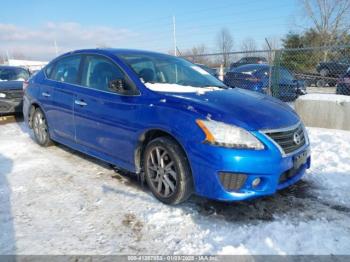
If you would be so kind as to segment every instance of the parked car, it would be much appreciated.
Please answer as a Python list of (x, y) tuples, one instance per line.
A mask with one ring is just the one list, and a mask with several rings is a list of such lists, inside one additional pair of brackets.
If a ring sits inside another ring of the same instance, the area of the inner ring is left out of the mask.
[(218, 74), (216, 69), (208, 67), (208, 66), (201, 64), (196, 63), (195, 65), (199, 66), (201, 68), (213, 76), (217, 78), (218, 78)]
[[(266, 94), (269, 84), (269, 80), (270, 66), (265, 64), (251, 64), (249, 65), (245, 65), (235, 68), (226, 74), (224, 78), (224, 83), (229, 86), (233, 87), (237, 87), (254, 91)], [(296, 79), (292, 73), (286, 68), (281, 66), (282, 67), (272, 67), (272, 76), (275, 76), (278, 85), (276, 86), (272, 83), (273, 88), (272, 93), (275, 97), (283, 101), (291, 101), (295, 100), (298, 96), (306, 93), (306, 89), (304, 81)]]
[(339, 79), (336, 88), (336, 92), (337, 94), (346, 95), (350, 95), (350, 70), (348, 70), (346, 74), (345, 74), (340, 78)]
[(274, 98), (246, 90), (229, 88), (210, 74), (204, 73), (191, 63), (181, 58), (152, 52), (117, 49), (92, 49), (71, 52), (58, 57), (28, 81), (24, 97), (24, 117), (30, 128), (33, 128), (35, 139), (40, 146), (49, 146), (52, 140), (117, 166), (120, 169), (135, 173), (145, 180), (155, 197), (166, 204), (175, 204), (185, 201), (192, 193), (209, 198), (225, 201), (235, 201), (270, 195), (281, 189), (292, 185), (302, 177), (306, 169), (310, 167), (310, 153), (307, 133), (300, 119), (293, 109)]
[(337, 61), (323, 62), (318, 64), (316, 68), (317, 72), (323, 77), (338, 77), (345, 74), (350, 66), (350, 57), (344, 57)]
[(230, 67), (230, 71), (240, 66), (250, 64), (263, 64), (267, 63), (267, 62), (266, 58), (262, 57), (244, 57), (242, 58), (236, 62), (231, 64)]
[(5, 114), (22, 112), (23, 91), (22, 86), (23, 86), (23, 82), (29, 78), (30, 74), (28, 70), (20, 67), (6, 66), (0, 66), (0, 114)]

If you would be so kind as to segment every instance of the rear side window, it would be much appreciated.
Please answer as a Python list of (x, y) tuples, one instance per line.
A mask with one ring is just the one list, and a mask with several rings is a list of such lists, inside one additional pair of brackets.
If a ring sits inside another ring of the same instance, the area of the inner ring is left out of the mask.
[(65, 57), (56, 62), (53, 70), (50, 74), (50, 79), (66, 83), (77, 84), (78, 82), (78, 77), (80, 64), (81, 60), (81, 56), (77, 56), (71, 56)]
[(51, 75), (54, 65), (52, 62), (51, 64), (47, 65), (44, 70), (46, 77), (49, 78), (51, 77)]

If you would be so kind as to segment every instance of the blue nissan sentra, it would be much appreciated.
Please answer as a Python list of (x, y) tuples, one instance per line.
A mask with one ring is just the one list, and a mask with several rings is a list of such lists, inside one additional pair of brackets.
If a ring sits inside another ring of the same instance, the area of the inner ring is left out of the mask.
[(304, 126), (297, 114), (288, 106), (276, 99), (262, 94), (237, 88), (229, 88), (217, 79), (201, 68), (183, 59), (164, 54), (142, 51), (118, 49), (90, 49), (67, 53), (55, 59), (23, 85), (25, 91), (24, 100), (24, 119), (33, 130), (36, 142), (40, 145), (46, 147), (54, 141), (112, 164), (119, 169), (135, 173), (145, 180), (156, 198), (167, 204), (177, 204), (187, 200), (192, 193), (209, 198), (226, 201), (236, 201), (274, 194), (278, 190), (290, 186), (299, 180), (310, 166), (310, 149), (308, 136)]

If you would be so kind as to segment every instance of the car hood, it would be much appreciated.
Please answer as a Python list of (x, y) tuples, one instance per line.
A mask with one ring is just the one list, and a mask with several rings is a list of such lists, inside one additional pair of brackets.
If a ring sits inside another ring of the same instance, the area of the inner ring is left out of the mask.
[(17, 90), (22, 89), (23, 83), (23, 81), (0, 81), (0, 90)]
[(276, 129), (289, 126), (294, 125), (300, 121), (298, 116), (291, 107), (277, 99), (269, 96), (254, 92), (237, 88), (232, 89), (196, 93), (162, 93), (166, 98), (166, 103), (173, 103), (178, 106), (184, 107), (188, 110), (201, 114), (202, 116), (213, 120), (220, 121), (242, 127), (250, 131), (269, 129)]

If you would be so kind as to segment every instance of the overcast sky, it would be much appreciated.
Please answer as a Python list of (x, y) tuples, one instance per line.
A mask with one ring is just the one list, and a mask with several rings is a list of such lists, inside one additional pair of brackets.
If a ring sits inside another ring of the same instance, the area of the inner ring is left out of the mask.
[(210, 51), (215, 51), (215, 36), (222, 27), (227, 27), (231, 32), (235, 41), (235, 49), (239, 50), (241, 41), (248, 37), (254, 38), (260, 48), (264, 42), (264, 37), (270, 37), (279, 38), (291, 30), (295, 30), (295, 16), (298, 9), (296, 0), (223, 0), (219, 1), (209, 0), (143, 0), (111, 1), (105, 0), (94, 1), (84, 0), (71, 0), (49, 1), (39, 0), (23, 1), (5, 1), (1, 3), (0, 18), (0, 53), (4, 54), (8, 52), (10, 56), (16, 53), (20, 53), (32, 59), (50, 59), (56, 56), (55, 41), (59, 54), (74, 49), (109, 46), (114, 47), (145, 49), (166, 52), (173, 49), (173, 32), (172, 15), (176, 16), (177, 41), (180, 51), (198, 44), (205, 44)]

